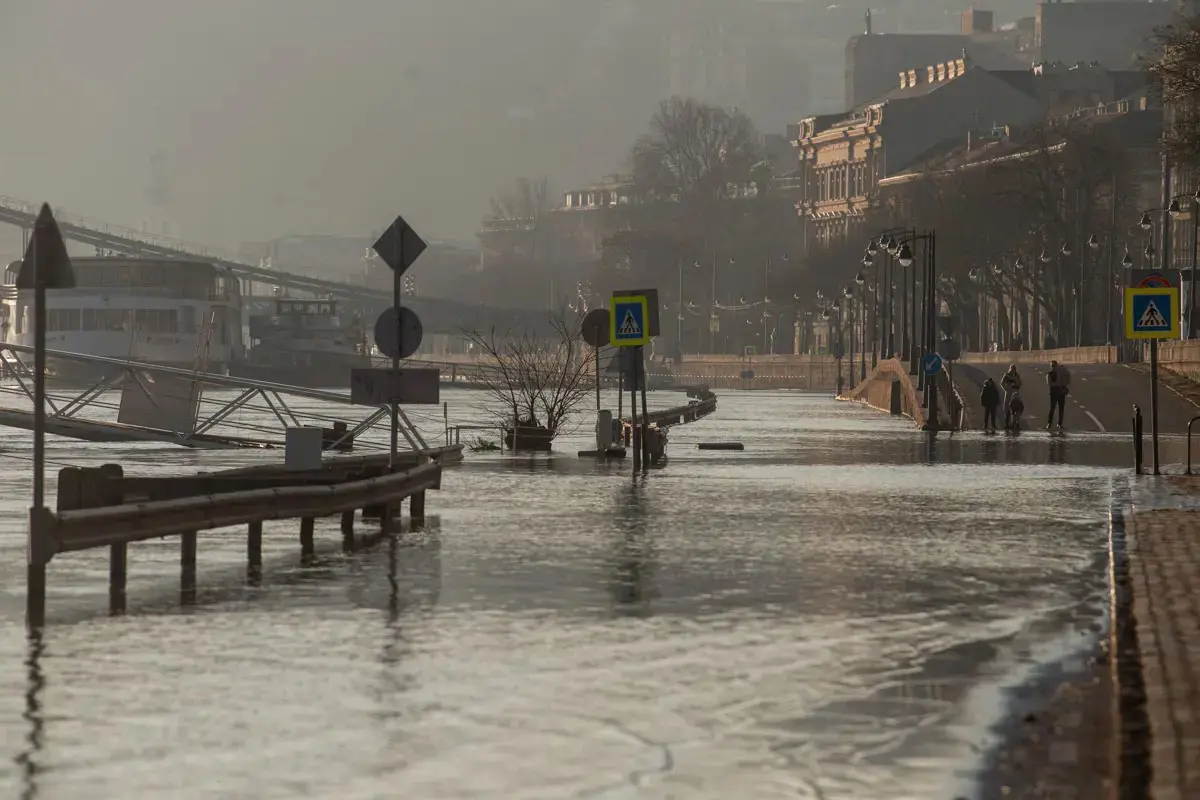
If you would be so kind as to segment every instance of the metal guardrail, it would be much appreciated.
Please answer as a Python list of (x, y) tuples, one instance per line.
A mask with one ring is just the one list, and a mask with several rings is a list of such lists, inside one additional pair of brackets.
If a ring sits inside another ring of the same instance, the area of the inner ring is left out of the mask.
[(46, 566), (56, 554), (109, 546), (110, 550), (110, 609), (115, 613), (124, 612), (128, 543), (178, 535), (181, 541), (181, 600), (186, 604), (195, 601), (197, 540), (199, 531), (248, 523), (247, 552), (250, 579), (257, 580), (261, 573), (263, 521), (299, 518), (302, 557), (314, 556), (314, 519), (340, 514), (344, 549), (354, 549), (354, 512), (361, 507), (364, 518), (379, 517), (383, 534), (390, 533), (393, 516), (404, 499), (410, 499), (412, 524), (424, 523), (426, 490), (440, 488), (442, 466), (437, 463), (427, 463), (405, 471), (362, 480), (348, 474), (345, 481), (334, 485), (305, 485), (226, 492), (190, 497), (126, 504), (120, 486), (122, 471), (118, 464), (87, 470), (68, 468), (80, 474), (74, 482), (76, 496), (67, 499), (66, 510), (32, 509), (30, 523), (32, 529), (26, 614), (31, 627), (40, 628), (45, 622)]
[(327, 517), (349, 510), (394, 503), (426, 490), (440, 488), (441, 465), (427, 464), (406, 472), (330, 486), (309, 486), (265, 489), (217, 494), (181, 499), (57, 512), (52, 512), (47, 530), (54, 543), (54, 553), (76, 551), (228, 526), (282, 519)]

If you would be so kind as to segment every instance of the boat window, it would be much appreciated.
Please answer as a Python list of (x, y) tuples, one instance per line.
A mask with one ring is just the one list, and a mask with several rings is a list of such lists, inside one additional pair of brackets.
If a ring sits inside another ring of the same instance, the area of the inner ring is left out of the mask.
[(49, 309), (47, 312), (47, 330), (56, 332), (65, 331), (76, 331), (80, 329), (80, 323), (81, 313), (80, 309)]
[(98, 323), (95, 309), (87, 308), (82, 310), (82, 330), (89, 331), (98, 330)]
[(180, 328), (181, 332), (190, 333), (195, 333), (197, 329), (196, 316), (196, 308), (193, 306), (184, 306), (181, 310), (181, 323)]
[(135, 320), (136, 330), (140, 333), (178, 333), (178, 312), (174, 309), (138, 309), (135, 313)]

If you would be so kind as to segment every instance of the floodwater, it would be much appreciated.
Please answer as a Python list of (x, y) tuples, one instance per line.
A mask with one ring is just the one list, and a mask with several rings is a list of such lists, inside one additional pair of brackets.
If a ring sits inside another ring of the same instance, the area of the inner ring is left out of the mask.
[[(178, 607), (178, 541), (131, 545), (128, 615), (107, 617), (107, 551), (61, 555), (49, 567), (49, 628), (32, 644), (23, 633), (24, 517), (28, 503), (29, 433), (0, 430), (4, 511), (0, 541), (0, 796), (31, 798), (814, 798), (938, 798), (964, 791), (1002, 713), (1003, 688), (1087, 642), (1104, 621), (1104, 548), (1110, 495), (1131, 450), (1126, 440), (1097, 437), (941, 438), (932, 446), (906, 423), (814, 394), (722, 392), (716, 415), (672, 433), (667, 467), (635, 480), (628, 463), (600, 464), (574, 456), (589, 437), (563, 440), (553, 456), (470, 455), (430, 498), (428, 529), (343, 556), (335, 521), (318, 522), (319, 562), (300, 565), (296, 522), (267, 525), (262, 586), (246, 585), (241, 530), (201, 535), (198, 605)], [(155, 445), (92, 445), (53, 439), (47, 457), (72, 465), (123, 461), (128, 475), (250, 464), (265, 453), (192, 452)], [(472, 394), (445, 391), (453, 419), (471, 417)], [(746, 452), (698, 452), (696, 441), (742, 440)], [(441, 413), (420, 416), (433, 441), (441, 439)], [(652, 405), (673, 405), (682, 396), (655, 392)]]

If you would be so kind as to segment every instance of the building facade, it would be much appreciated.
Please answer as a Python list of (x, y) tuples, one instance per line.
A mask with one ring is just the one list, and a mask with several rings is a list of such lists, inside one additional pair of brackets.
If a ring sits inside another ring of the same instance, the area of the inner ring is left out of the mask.
[(796, 208), (804, 223), (803, 248), (826, 247), (851, 234), (873, 207), (880, 182), (905, 171), (927, 159), (951, 152), (969, 140), (996, 129), (1017, 128), (1082, 107), (1094, 107), (1119, 100), (1146, 86), (1147, 76), (1141, 71), (1111, 71), (1098, 66), (1041, 64), (1025, 70), (985, 70), (964, 56), (954, 60), (899, 72), (896, 87), (845, 115), (832, 115), (803, 119), (794, 129), (802, 196)]
[(1036, 99), (995, 74), (973, 64), (965, 55), (958, 59), (901, 71), (895, 88), (846, 114), (806, 118), (796, 125), (794, 143), (799, 163), (797, 177), (802, 190), (796, 206), (803, 223), (803, 248), (825, 247), (853, 234), (853, 229), (864, 222), (880, 181), (905, 169), (938, 148), (944, 148), (965, 138), (968, 131), (986, 124), (1018, 124), (1037, 117), (1040, 108)]

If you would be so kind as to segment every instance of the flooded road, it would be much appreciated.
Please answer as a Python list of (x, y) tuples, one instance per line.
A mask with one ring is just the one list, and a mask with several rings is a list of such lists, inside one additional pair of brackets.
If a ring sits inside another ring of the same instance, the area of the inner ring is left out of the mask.
[[(930, 444), (906, 422), (811, 394), (721, 392), (716, 415), (672, 432), (667, 467), (633, 480), (628, 464), (597, 464), (574, 457), (589, 436), (564, 441), (548, 456), (470, 455), (429, 499), (429, 529), (347, 557), (336, 551), (336, 521), (318, 521), (319, 564), (301, 568), (296, 523), (267, 525), (262, 587), (244, 585), (244, 531), (205, 534), (199, 541), (199, 606), (177, 608), (178, 542), (131, 545), (128, 616), (106, 617), (107, 551), (59, 556), (49, 568), (49, 629), (34, 646), (23, 634), (24, 513), (28, 502), (28, 433), (0, 430), (4, 512), (0, 540), (0, 742), (0, 795), (16, 797), (429, 798), (950, 798), (969, 781), (1001, 711), (1002, 687), (1086, 643), (1103, 621), (1105, 528), (1114, 478), (1130, 459), (1127, 439), (963, 436)], [(266, 455), (53, 441), (48, 458), (75, 465), (122, 461), (128, 474), (250, 464)], [(698, 452), (696, 441), (742, 440), (746, 452)], [(444, 392), (454, 411), (470, 412), (471, 394)], [(421, 417), (440, 442), (441, 415)], [(680, 395), (654, 393), (653, 405), (675, 405)]]

